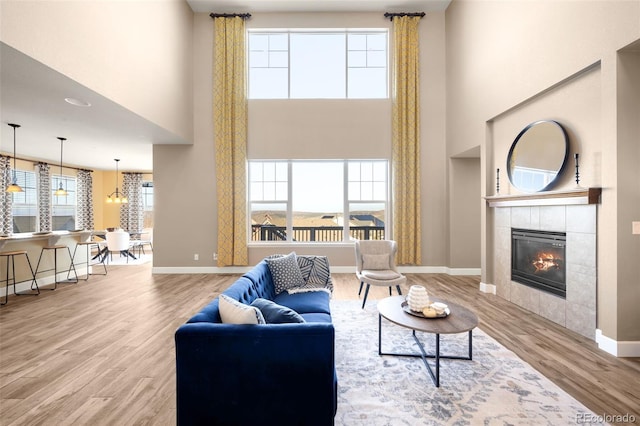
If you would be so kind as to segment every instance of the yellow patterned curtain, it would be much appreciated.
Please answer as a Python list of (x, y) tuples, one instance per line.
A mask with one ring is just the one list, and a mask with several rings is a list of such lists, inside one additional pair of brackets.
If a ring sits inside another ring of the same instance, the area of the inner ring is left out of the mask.
[(247, 265), (248, 261), (246, 234), (246, 194), (247, 108), (245, 85), (245, 27), (243, 17), (214, 17), (214, 114), (218, 220), (218, 266)]
[(418, 26), (421, 18), (417, 16), (399, 16), (393, 18), (394, 60), (393, 68), (395, 81), (392, 110), (392, 172), (394, 201), (393, 208), (393, 221), (394, 239), (398, 242), (397, 264), (421, 265), (421, 219), (420, 174), (420, 132), (419, 73), (419, 41)]

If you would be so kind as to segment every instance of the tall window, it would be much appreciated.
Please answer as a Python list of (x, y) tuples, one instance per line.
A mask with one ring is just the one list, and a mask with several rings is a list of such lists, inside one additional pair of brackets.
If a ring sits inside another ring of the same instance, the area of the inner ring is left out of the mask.
[[(67, 176), (52, 176), (52, 226), (52, 230), (72, 230), (76, 228), (76, 178)], [(62, 187), (66, 189), (67, 195), (58, 196), (54, 194), (60, 185), (62, 181)]]
[(24, 192), (13, 193), (12, 215), (13, 217), (13, 233), (36, 232), (37, 212), (37, 200), (36, 177), (36, 173), (32, 171), (15, 170), (14, 172), (19, 186), (23, 188)]
[(388, 193), (387, 176), (388, 165), (386, 161), (354, 161), (348, 163), (348, 203), (352, 237), (360, 240), (379, 239), (384, 239), (384, 228), (386, 221), (386, 202)]
[(153, 228), (153, 221), (154, 199), (154, 191), (153, 182), (149, 181), (144, 181), (142, 185), (142, 196), (144, 217), (143, 218), (143, 228)]
[(286, 235), (289, 207), (289, 162), (253, 161), (249, 164), (249, 185), (251, 232), (251, 241), (279, 241), (288, 240)]
[(353, 239), (384, 239), (387, 220), (388, 164), (387, 160), (337, 160), (315, 161), (291, 160), (287, 161), (249, 161), (251, 241), (330, 242), (341, 242)]
[(324, 98), (339, 99), (388, 98), (388, 87), (387, 30), (297, 30), (281, 31), (255, 30), (248, 33), (249, 99), (317, 99)]

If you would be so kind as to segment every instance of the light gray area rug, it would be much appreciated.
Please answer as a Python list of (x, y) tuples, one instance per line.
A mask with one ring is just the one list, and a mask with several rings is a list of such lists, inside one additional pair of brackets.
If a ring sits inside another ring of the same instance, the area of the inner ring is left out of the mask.
[[(522, 425), (554, 425), (576, 424), (582, 418), (593, 413), (514, 354), (478, 328), (473, 330), (473, 360), (440, 360), (440, 388), (435, 387), (421, 359), (378, 355), (378, 314), (375, 301), (369, 302), (363, 311), (360, 301), (332, 301), (332, 314), (336, 332), (336, 365), (339, 388), (336, 425)], [(382, 319), (383, 352), (417, 352), (418, 350), (409, 330)], [(468, 333), (455, 335), (441, 335), (441, 354), (467, 356)], [(433, 353), (435, 337), (429, 334), (418, 333), (428, 352)]]

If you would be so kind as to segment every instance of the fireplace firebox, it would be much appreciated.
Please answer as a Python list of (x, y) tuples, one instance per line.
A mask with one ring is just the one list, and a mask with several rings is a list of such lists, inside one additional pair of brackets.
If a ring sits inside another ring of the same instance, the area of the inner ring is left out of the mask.
[(512, 257), (511, 280), (561, 297), (566, 299), (566, 270), (565, 257), (566, 233), (512, 228)]

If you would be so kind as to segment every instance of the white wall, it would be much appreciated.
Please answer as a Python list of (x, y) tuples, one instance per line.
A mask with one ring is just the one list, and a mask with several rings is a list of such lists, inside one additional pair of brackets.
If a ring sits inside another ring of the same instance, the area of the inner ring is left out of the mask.
[(188, 140), (192, 140), (192, 26), (193, 14), (187, 3), (182, 0), (114, 1), (56, 1), (2, 0), (0, 7), (0, 38), (3, 42), (156, 124)]

